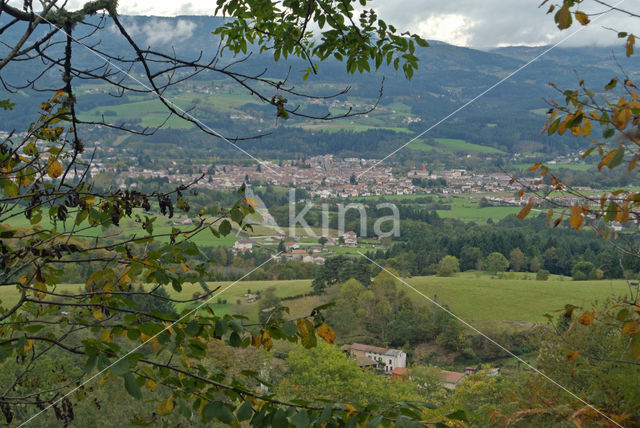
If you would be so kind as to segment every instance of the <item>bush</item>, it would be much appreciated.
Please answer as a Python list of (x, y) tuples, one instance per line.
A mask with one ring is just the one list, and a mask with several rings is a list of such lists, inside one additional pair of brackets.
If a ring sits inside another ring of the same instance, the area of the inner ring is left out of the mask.
[(438, 267), (437, 276), (447, 277), (452, 276), (456, 273), (460, 271), (459, 262), (455, 256), (447, 255), (439, 262)]
[(544, 269), (540, 269), (536, 274), (536, 280), (540, 280), (545, 281), (549, 279), (550, 272), (549, 271)]

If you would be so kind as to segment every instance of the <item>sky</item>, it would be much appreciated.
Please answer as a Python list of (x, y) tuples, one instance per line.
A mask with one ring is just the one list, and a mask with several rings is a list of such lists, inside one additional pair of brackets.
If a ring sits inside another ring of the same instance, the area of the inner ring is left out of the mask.
[[(539, 7), (541, 0), (374, 0), (367, 7), (374, 8), (384, 20), (400, 29), (412, 31), (428, 39), (442, 41), (461, 46), (484, 48), (514, 45), (544, 45), (556, 43), (580, 27), (574, 25), (570, 30), (560, 31), (556, 28), (552, 15), (546, 15), (547, 6)], [(119, 0), (119, 10), (120, 14), (169, 16), (184, 15), (211, 15), (215, 8), (216, 0)], [(611, 45), (620, 43), (614, 32), (603, 27), (613, 28), (617, 31), (632, 31), (638, 20), (613, 11), (603, 16), (580, 32), (562, 43), (567, 46)], [(640, 12), (639, 0), (610, 0), (636, 12)], [(592, 0), (585, 0), (581, 10), (588, 12), (602, 11), (603, 7), (595, 4)], [(84, 2), (79, 0), (70, 0), (70, 5), (76, 7)], [(561, 2), (552, 0), (548, 4)]]

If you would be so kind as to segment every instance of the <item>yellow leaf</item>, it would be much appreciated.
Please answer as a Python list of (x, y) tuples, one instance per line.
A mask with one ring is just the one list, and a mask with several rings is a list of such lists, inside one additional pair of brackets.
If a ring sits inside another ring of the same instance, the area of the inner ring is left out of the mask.
[(155, 352), (159, 345), (159, 341), (156, 339), (155, 339), (152, 346), (152, 351)]
[(354, 406), (350, 405), (352, 404), (345, 403), (345, 407), (347, 408), (348, 412), (347, 416), (351, 416), (357, 412)]
[(325, 323), (322, 323), (321, 325), (316, 328), (318, 335), (324, 339), (327, 343), (332, 344), (334, 343), (335, 339), (336, 336), (334, 331), (330, 326)]
[(148, 379), (145, 384), (146, 388), (154, 392), (157, 388), (158, 384), (151, 379)]
[(93, 313), (94, 318), (95, 318), (100, 321), (103, 319), (103, 313), (99, 310), (95, 310)]
[(575, 13), (575, 18), (583, 25), (588, 25), (590, 21), (588, 17), (584, 12), (578, 11), (576, 12)]
[(532, 208), (533, 204), (533, 200), (531, 199), (529, 199), (529, 201), (525, 207), (523, 207), (521, 211), (517, 214), (517, 218), (521, 220), (523, 220), (528, 215)]
[(144, 343), (151, 339), (151, 336), (148, 336), (142, 332), (140, 332), (140, 342)]
[(594, 313), (592, 312), (587, 312), (583, 314), (578, 318), (578, 322), (583, 325), (590, 325), (593, 323), (594, 319)]
[(567, 361), (570, 361), (576, 358), (577, 358), (578, 355), (580, 351), (578, 350), (576, 350), (570, 353), (566, 356)]
[(166, 415), (172, 412), (174, 408), (173, 394), (172, 396), (171, 394), (168, 398), (160, 403), (157, 408), (159, 414), (162, 415)]
[(24, 351), (26, 352), (30, 350), (33, 346), (34, 341), (31, 339), (27, 339), (27, 345), (24, 345)]
[(55, 101), (57, 98), (61, 96), (66, 94), (66, 91), (63, 89), (61, 89), (57, 91), (51, 99), (51, 102)]
[(257, 207), (260, 205), (260, 201), (257, 198), (253, 197), (249, 197), (244, 199), (245, 204), (248, 205), (253, 208)]
[(55, 160), (54, 161), (50, 163), (47, 171), (50, 178), (57, 178), (62, 175), (63, 171), (62, 166), (59, 161)]
[(571, 209), (572, 213), (569, 219), (569, 222), (572, 227), (577, 230), (578, 229), (582, 226), (583, 222), (582, 207), (578, 206), (572, 206)]
[(101, 340), (108, 343), (111, 343), (113, 339), (113, 337), (110, 331), (108, 330), (103, 330), (100, 336)]
[(626, 56), (629, 57), (633, 54), (634, 49), (633, 48), (635, 41), (635, 36), (632, 34), (631, 34), (627, 37), (626, 46)]

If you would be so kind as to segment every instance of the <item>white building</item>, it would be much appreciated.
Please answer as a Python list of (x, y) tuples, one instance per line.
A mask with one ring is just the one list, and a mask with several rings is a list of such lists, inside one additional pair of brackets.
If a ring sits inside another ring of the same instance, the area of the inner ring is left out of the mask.
[(237, 254), (237, 253), (241, 253), (248, 252), (252, 251), (253, 245), (253, 241), (246, 239), (240, 239), (235, 242), (233, 248), (232, 246), (232, 251)]
[(386, 374), (390, 374), (394, 368), (406, 368), (406, 353), (400, 350), (389, 348), (385, 348), (355, 343), (350, 345), (344, 345), (342, 349), (355, 357), (365, 357), (377, 362), (377, 368), (384, 371)]

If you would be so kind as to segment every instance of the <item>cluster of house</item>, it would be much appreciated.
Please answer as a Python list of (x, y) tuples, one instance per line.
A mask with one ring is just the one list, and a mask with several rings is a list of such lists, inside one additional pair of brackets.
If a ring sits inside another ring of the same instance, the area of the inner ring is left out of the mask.
[[(403, 380), (411, 377), (410, 370), (407, 366), (406, 353), (401, 350), (390, 348), (385, 348), (357, 343), (343, 345), (342, 350), (355, 360), (362, 369), (368, 368), (375, 369), (377, 373), (382, 373), (389, 376), (394, 380)], [(440, 374), (444, 388), (453, 389), (467, 376), (477, 372), (477, 367), (467, 367), (464, 372), (457, 372), (445, 370), (440, 370)], [(499, 374), (499, 369), (493, 368), (485, 372), (489, 376), (495, 376)]]
[(262, 245), (267, 246), (272, 246), (279, 245), (282, 241), (284, 246), (284, 251), (276, 257), (280, 261), (295, 260), (307, 263), (324, 264), (325, 260), (325, 254), (333, 253), (324, 247), (325, 245), (330, 246), (341, 245), (355, 248), (358, 244), (358, 238), (356, 232), (350, 231), (343, 234), (337, 242), (335, 238), (327, 237), (324, 245), (316, 243), (309, 243), (305, 244), (305, 248), (301, 248), (301, 245), (295, 237), (285, 241), (285, 234), (266, 237), (255, 237), (252, 239), (245, 238), (236, 240), (231, 250), (235, 255), (253, 252), (254, 247), (259, 244), (254, 239), (262, 239)]

